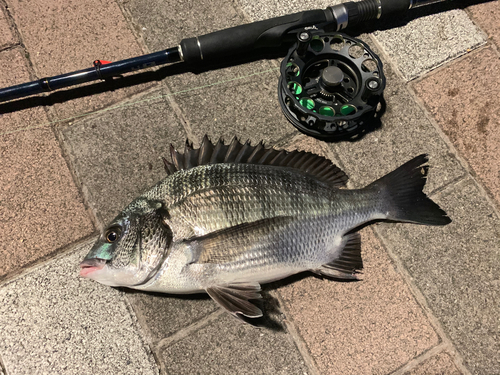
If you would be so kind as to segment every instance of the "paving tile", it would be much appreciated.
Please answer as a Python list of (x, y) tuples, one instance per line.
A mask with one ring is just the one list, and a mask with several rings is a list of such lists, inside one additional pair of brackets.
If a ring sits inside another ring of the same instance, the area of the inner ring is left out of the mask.
[(281, 149), (285, 149), (289, 151), (299, 150), (313, 153), (321, 156), (331, 160), (333, 164), (338, 164), (338, 160), (335, 160), (336, 156), (328, 144), (320, 140), (305, 135), (301, 133), (297, 133), (289, 138), (282, 141), (276, 144), (274, 148)]
[(191, 127), (193, 134), (200, 140), (204, 134), (209, 134), (212, 139), (224, 138), (229, 141), (233, 136), (237, 136), (244, 141), (249, 139), (254, 143), (264, 139), (267, 144), (272, 144), (281, 138), (289, 134), (298, 133), (295, 129), (284, 117), (278, 102), (277, 93), (277, 77), (274, 71), (238, 81), (185, 93), (174, 97), (182, 110)]
[(3, 260), (0, 264), (0, 278), (54, 252), (58, 249), (93, 232), (93, 225), (73, 181), (65, 161), (62, 157), (59, 145), (51, 129), (42, 128), (29, 131), (18, 132), (1, 136), (0, 149), (0, 214), (0, 231), (2, 238), (0, 245), (0, 256)]
[[(398, 18), (389, 30), (378, 31), (374, 32), (379, 42), (394, 61), (405, 78), (410, 80), (440, 65), (449, 60), (466, 53), (468, 49), (472, 49), (486, 42), (484, 35), (470, 20), (465, 12), (461, 10), (453, 10), (447, 12), (418, 18), (410, 21), (406, 19), (402, 20)], [(253, 20), (265, 19), (310, 9), (321, 9), (341, 3), (342, 1), (319, 0), (281, 1), (271, 2), (263, 0), (256, 1), (252, 0), (237, 0), (245, 12)], [(492, 24), (496, 24), (494, 16), (490, 16)], [(400, 26), (404, 22), (408, 22), (405, 26)]]
[(326, 374), (385, 374), (391, 372), (438, 343), (438, 337), (413, 297), (408, 287), (396, 270), (370, 228), (361, 230), (364, 267), (363, 281), (358, 282), (344, 283), (313, 277), (308, 277), (283, 287), (279, 291), (284, 299), (287, 317), (293, 321), (304, 340), (320, 372)]
[[(48, 2), (43, 0), (30, 1), (29, 7), (23, 0), (14, 0), (9, 2), (10, 8), (36, 72), (39, 78), (61, 74), (91, 67), (94, 60), (99, 59), (114, 61), (129, 58), (143, 54), (137, 43), (116, 2), (100, 0), (70, 0)], [(59, 118), (66, 118), (83, 112), (92, 111), (118, 101), (131, 94), (151, 85), (147, 84), (72, 100), (61, 104), (55, 104)]]
[[(230, 85), (252, 82), (257, 83), (254, 88), (252, 94), (261, 94), (265, 97), (267, 92), (270, 88), (275, 91), (277, 91), (279, 75), (279, 69), (268, 61), (258, 61), (226, 68), (211, 70), (206, 72), (196, 73), (187, 73), (176, 75), (166, 78), (165, 82), (175, 96), (182, 95), (185, 91), (188, 95), (194, 92), (216, 100), (219, 88), (223, 90)], [(245, 101), (246, 93), (245, 97), (239, 98), (237, 97), (233, 98), (235, 105)], [(198, 105), (198, 103), (193, 103), (193, 105)], [(190, 110), (193, 110), (191, 106)]]
[(122, 292), (78, 276), (78, 265), (96, 239), (93, 238), (77, 246), (67, 255), (33, 271), (14, 281), (0, 286), (0, 354), (9, 375), (26, 374), (114, 374), (159, 374), (153, 359), (139, 334), (136, 322), (130, 314)]
[(487, 48), (470, 54), (465, 58), (437, 72), (414, 84), (415, 89), (427, 107), (459, 152), (467, 161), (482, 182), (500, 205), (500, 135), (498, 131), (500, 124), (500, 116), (498, 112), (500, 105), (500, 71), (499, 67), (500, 59), (498, 53), (491, 48)]
[(320, 9), (326, 9), (327, 7), (342, 3), (342, 0), (295, 0), (287, 1), (279, 0), (281, 1), (249, 0), (237, 0), (247, 16), (254, 21), (266, 19), (294, 13), (307, 10)]
[(86, 194), (89, 203), (101, 224), (105, 224), (135, 198), (166, 176), (161, 156), (168, 157), (170, 142), (179, 147), (184, 145), (186, 136), (171, 108), (163, 96), (163, 91), (154, 91), (149, 93), (132, 98), (131, 101), (113, 109), (105, 111), (94, 117), (66, 126), (62, 132), (69, 150), (71, 162)]
[[(30, 80), (30, 78), (26, 64), (26, 60), (23, 51), (20, 47), (0, 52), (0, 87), (2, 88), (10, 86)], [(25, 128), (29, 128), (39, 126), (47, 126), (48, 120), (45, 111), (39, 107), (7, 113), (0, 112), (0, 135), (9, 132)], [(8, 106), (5, 107), (8, 111)]]
[(196, 3), (185, 0), (166, 3), (160, 0), (118, 0), (121, 5), (127, 10), (132, 18), (136, 31), (142, 38), (151, 51), (157, 51), (177, 46), (182, 39), (203, 35), (211, 32), (246, 23), (232, 3), (224, 0), (206, 1)]
[[(203, 35), (211, 32), (246, 23), (240, 13), (230, 2), (223, 0), (193, 3), (185, 1), (171, 2), (166, 7), (164, 2), (160, 0), (132, 0), (123, 2), (123, 6), (129, 12), (136, 27), (137, 31), (152, 52), (179, 45), (180, 41), (186, 38)], [(224, 69), (213, 70), (198, 74), (188, 73), (167, 77), (164, 81), (174, 93), (195, 88), (199, 88), (233, 79), (259, 73), (271, 69), (271, 65), (264, 60)], [(273, 84), (277, 86), (277, 79), (272, 77)], [(203, 22), (198, 21), (203, 18)]]
[(385, 93), (385, 97), (387, 109), (381, 118), (382, 126), (379, 130), (366, 134), (360, 141), (335, 143), (330, 146), (338, 155), (353, 187), (363, 187), (403, 164), (414, 157), (423, 153), (429, 154), (431, 168), (426, 186), (426, 191), (432, 191), (447, 184), (464, 175), (465, 172), (446, 144), (441, 138), (439, 133), (427, 118), (424, 112), (416, 103), (403, 82), (397, 76), (386, 61), (383, 61), (387, 82)]
[(403, 26), (374, 32), (374, 35), (387, 53), (395, 63), (405, 79), (410, 80), (415, 78), (436, 67), (485, 43), (486, 39), (480, 29), (475, 26), (463, 10), (452, 10), (446, 12), (430, 15), (412, 20)]
[(244, 324), (228, 314), (224, 313), (219, 318), (183, 339), (162, 349), (159, 357), (168, 374), (220, 374), (308, 374), (308, 370), (293, 341), (285, 332), (267, 329), (259, 329), (247, 324)]
[(500, 1), (491, 1), (480, 4), (474, 5), (467, 8), (471, 15), (474, 22), (482, 28), (487, 34), (490, 39), (500, 48), (500, 25), (498, 21), (500, 18)]
[(449, 354), (445, 352), (442, 352), (428, 359), (411, 370), (404, 373), (404, 375), (461, 375), (462, 373), (458, 370)]
[(4, 12), (4, 9), (0, 9), (0, 49), (2, 49), (12, 45), (17, 41), (14, 37), (12, 30)]
[(498, 260), (500, 256), (500, 221), (493, 209), (482, 196), (476, 185), (470, 178), (451, 187), (432, 199), (446, 210), (453, 222), (445, 227), (431, 227), (402, 224), (381, 224), (377, 229), (393, 252), (398, 256), (427, 300), (429, 306), (464, 359), (465, 364), (473, 374), (491, 374), (500, 373), (500, 363), (497, 356), (500, 351), (500, 313), (498, 309), (500, 298), (500, 264)]
[(126, 294), (137, 315), (146, 334), (151, 342), (157, 342), (162, 339), (170, 336), (213, 312), (219, 308), (217, 304), (206, 294), (179, 296), (155, 293), (151, 294), (136, 292)]

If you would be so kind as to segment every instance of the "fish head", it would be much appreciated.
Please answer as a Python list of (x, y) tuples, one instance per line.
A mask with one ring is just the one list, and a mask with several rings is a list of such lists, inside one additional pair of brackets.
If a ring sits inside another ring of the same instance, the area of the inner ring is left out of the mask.
[(110, 286), (126, 286), (131, 287), (140, 285), (148, 281), (156, 273), (167, 256), (173, 238), (171, 228), (165, 223), (165, 218), (168, 214), (160, 202), (139, 198), (133, 202), (107, 226), (80, 265), (80, 275)]

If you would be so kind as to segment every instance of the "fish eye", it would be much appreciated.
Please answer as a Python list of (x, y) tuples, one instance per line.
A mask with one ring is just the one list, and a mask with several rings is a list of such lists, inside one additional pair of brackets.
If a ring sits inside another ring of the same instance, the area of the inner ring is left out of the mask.
[(107, 241), (107, 242), (112, 243), (116, 241), (119, 237), (121, 233), (121, 230), (118, 228), (111, 228), (106, 231), (105, 237)]

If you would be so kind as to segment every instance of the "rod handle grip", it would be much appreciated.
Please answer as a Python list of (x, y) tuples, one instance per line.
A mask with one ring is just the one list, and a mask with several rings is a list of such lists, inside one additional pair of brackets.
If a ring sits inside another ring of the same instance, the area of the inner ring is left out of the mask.
[(318, 10), (307, 11), (255, 22), (218, 31), (197, 37), (183, 39), (180, 43), (184, 62), (193, 65), (198, 65), (208, 63), (219, 62), (230, 57), (251, 54), (260, 49), (281, 47), (290, 35), (290, 31), (309, 26), (327, 23), (334, 23), (335, 19), (329, 10)]

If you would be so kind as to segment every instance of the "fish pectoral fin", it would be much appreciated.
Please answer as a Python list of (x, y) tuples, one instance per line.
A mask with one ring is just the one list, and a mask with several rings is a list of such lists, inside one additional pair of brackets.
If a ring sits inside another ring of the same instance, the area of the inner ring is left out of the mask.
[(338, 258), (331, 262), (313, 271), (321, 275), (340, 279), (353, 280), (360, 280), (359, 276), (358, 276), (363, 267), (363, 264), (361, 254), (361, 238), (360, 234), (356, 232), (344, 236), (342, 240), (343, 247)]
[[(294, 218), (289, 216), (278, 216), (245, 223), (216, 231), (200, 237), (195, 237), (185, 240), (191, 254), (189, 263), (212, 263), (221, 264), (236, 261), (249, 252), (257, 246), (267, 241), (270, 242), (277, 232), (281, 231), (294, 221)], [(255, 239), (260, 239), (257, 244)]]
[(218, 286), (213, 286), (205, 289), (206, 291), (212, 299), (218, 303), (225, 309), (238, 318), (242, 315), (249, 318), (258, 318), (263, 316), (262, 312), (259, 308), (249, 301), (262, 298), (261, 293), (260, 295), (261, 288), (259, 283), (235, 283), (233, 284)]

